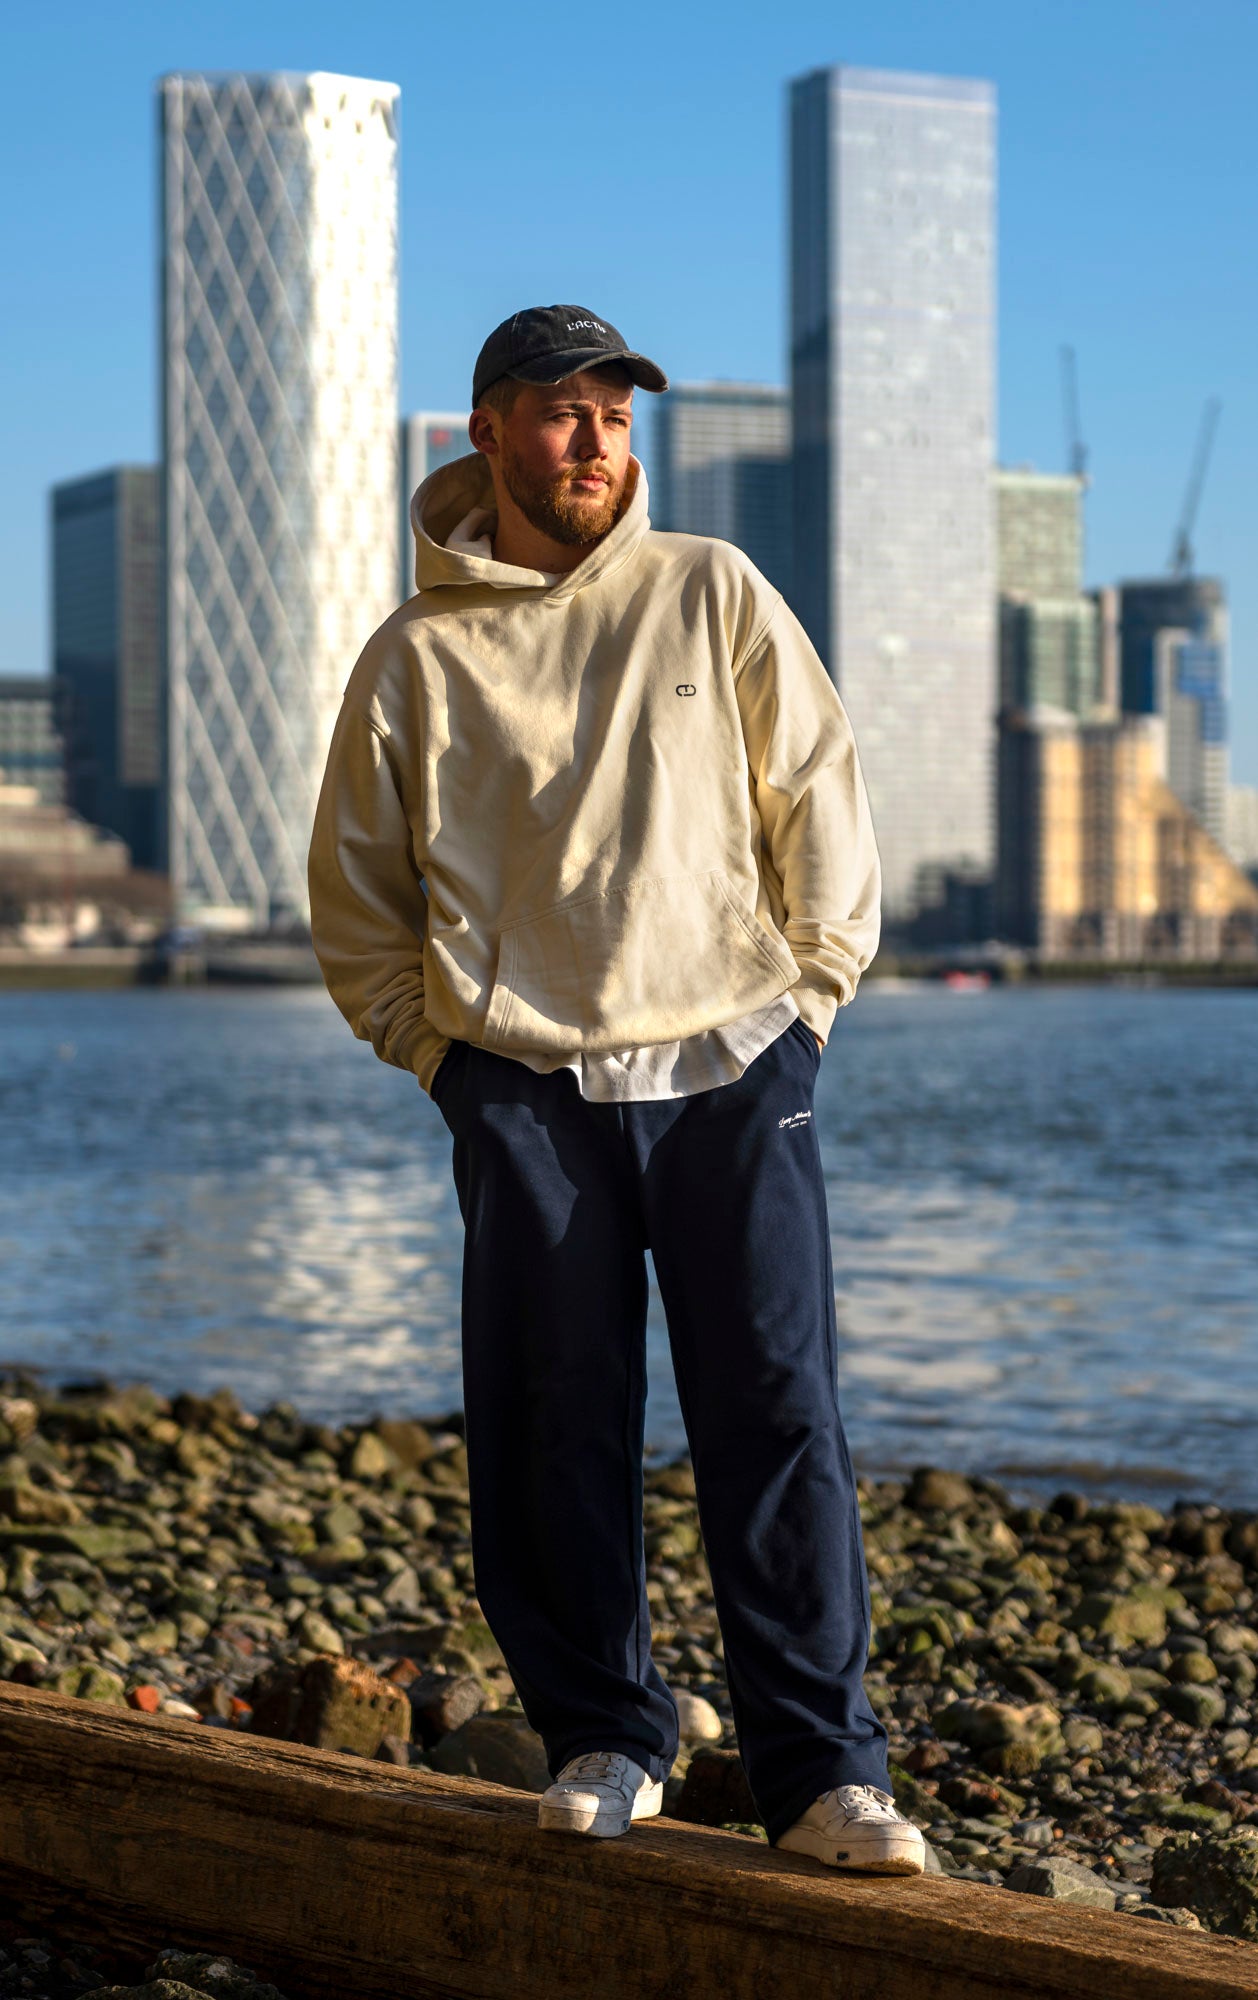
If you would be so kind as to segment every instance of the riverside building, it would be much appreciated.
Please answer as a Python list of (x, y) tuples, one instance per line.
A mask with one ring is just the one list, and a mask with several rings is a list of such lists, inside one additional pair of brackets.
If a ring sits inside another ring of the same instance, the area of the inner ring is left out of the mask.
[(161, 80), (163, 371), (171, 878), (180, 914), (213, 926), (247, 929), (306, 916), (305, 864), (314, 806), (344, 680), (368, 633), (396, 606), (398, 570), (397, 273), (397, 86), (327, 73), (183, 74)]
[(1166, 722), (1156, 715), (1125, 716), (1087, 722), (1062, 710), (1042, 708), (1005, 718), (1002, 733), (997, 921), (1002, 939), (1028, 946), (1044, 959), (1134, 962), (1169, 959), (1205, 962), (1258, 956), (1258, 888), (1167, 784)]
[(63, 699), (59, 684), (48, 676), (13, 677), (0, 677), (0, 784), (33, 790), (41, 807), (62, 807), (65, 803), (65, 760), (59, 713)]
[(885, 912), (892, 928), (939, 904), (949, 875), (988, 876), (993, 865), (996, 581), (993, 544), (995, 92), (986, 81), (831, 67), (795, 80), (790, 94), (791, 356), (793, 419), (793, 603), (854, 718), (883, 863)]
[(161, 664), (160, 494), (158, 469), (150, 466), (120, 466), (57, 484), (51, 492), (52, 668), (61, 691), (59, 718), (65, 734), (66, 804), (85, 821), (115, 833), (129, 848), (136, 866), (153, 871), (165, 867), (164, 710)]
[(677, 383), (655, 401), (651, 497), (653, 521), (661, 529), (720, 538), (741, 548), (778, 590), (789, 596), (791, 575), (790, 468), (790, 404), (786, 390), (769, 385), (732, 382)]

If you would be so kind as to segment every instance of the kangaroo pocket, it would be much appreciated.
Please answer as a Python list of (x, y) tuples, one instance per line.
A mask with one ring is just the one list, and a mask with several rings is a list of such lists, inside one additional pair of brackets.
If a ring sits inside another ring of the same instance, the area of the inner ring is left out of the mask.
[(508, 1051), (598, 1053), (680, 1039), (764, 1006), (796, 981), (799, 971), (784, 940), (742, 907), (725, 875), (714, 871), (700, 875), (650, 879), (560, 906), (504, 930), (482, 1038), (486, 1047)]

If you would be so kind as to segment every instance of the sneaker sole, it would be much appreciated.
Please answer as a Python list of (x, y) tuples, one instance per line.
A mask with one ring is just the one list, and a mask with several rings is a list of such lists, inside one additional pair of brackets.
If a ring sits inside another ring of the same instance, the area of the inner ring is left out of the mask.
[(925, 1872), (925, 1844), (921, 1834), (905, 1834), (880, 1839), (876, 1842), (851, 1840), (843, 1844), (818, 1832), (791, 1830), (775, 1844), (782, 1851), (802, 1853), (843, 1871), (899, 1876), (910, 1876)]
[(656, 1784), (639, 1792), (634, 1799), (628, 1818), (621, 1807), (592, 1810), (543, 1801), (539, 1802), (538, 1825), (541, 1830), (568, 1832), (599, 1838), (616, 1837), (628, 1831), (631, 1822), (656, 1816), (661, 1812), (663, 1791), (662, 1785)]

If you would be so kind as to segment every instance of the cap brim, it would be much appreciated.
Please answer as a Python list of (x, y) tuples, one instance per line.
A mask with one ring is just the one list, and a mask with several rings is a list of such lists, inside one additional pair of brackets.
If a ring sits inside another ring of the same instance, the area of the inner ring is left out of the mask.
[(535, 384), (555, 384), (578, 372), (612, 364), (624, 367), (635, 385), (653, 393), (664, 393), (668, 388), (668, 379), (662, 370), (645, 356), (631, 351), (584, 348), (544, 356), (533, 362), (525, 362), (507, 371), (511, 378)]

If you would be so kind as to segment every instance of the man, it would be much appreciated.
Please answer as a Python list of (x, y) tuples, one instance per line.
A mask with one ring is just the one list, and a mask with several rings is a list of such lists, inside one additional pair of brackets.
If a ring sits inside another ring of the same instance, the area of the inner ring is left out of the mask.
[(454, 1135), (454, 1175), (466, 1228), (463, 1299), (464, 1389), (477, 1594), (556, 1779), (540, 1803), (540, 1826), (610, 1836), (657, 1812), (677, 1745), (676, 1707), (651, 1658), (642, 1525), (646, 1249), (651, 1251), (666, 1312), (742, 1758), (771, 1841), (846, 1868), (914, 1874), (924, 1843), (889, 1799), (885, 1733), (862, 1691), (870, 1610), (854, 1482), (836, 1400), (836, 1334), (825, 1195), (811, 1101), (821, 1045), (877, 945), (880, 873), (849, 722), (822, 665), (779, 597), (740, 552), (716, 540), (650, 532), (644, 473), (630, 454), (633, 388), (664, 391), (665, 375), (591, 311), (560, 305), (520, 312), (489, 335), (475, 368), (469, 456), (433, 473), (412, 501), (419, 592), (375, 633), (351, 676), (330, 754), (309, 858), (314, 943), (331, 993), (357, 1033), (429, 1090)]

